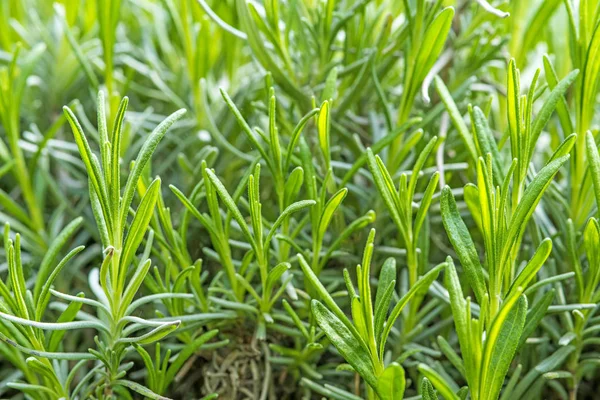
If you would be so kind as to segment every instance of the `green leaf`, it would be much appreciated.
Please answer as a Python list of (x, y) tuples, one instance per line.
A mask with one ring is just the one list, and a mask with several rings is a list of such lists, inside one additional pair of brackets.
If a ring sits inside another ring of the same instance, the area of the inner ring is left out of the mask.
[(221, 199), (233, 217), (239, 225), (246, 238), (256, 251), (257, 247), (254, 238), (247, 225), (241, 213), (235, 203), (235, 202), (224, 186), (214, 173), (213, 171), (207, 168), (206, 171), (207, 175), (218, 194)]
[(384, 263), (380, 272), (376, 295), (375, 306), (374, 331), (377, 342), (379, 342), (384, 323), (387, 315), (394, 290), (396, 281), (396, 262), (394, 258), (390, 257)]
[(120, 226), (121, 230), (125, 230), (126, 221), (138, 181), (146, 165), (152, 156), (157, 147), (169, 128), (185, 114), (186, 110), (181, 109), (173, 113), (158, 125), (149, 135), (142, 146), (135, 161), (128, 177), (122, 197), (120, 213)]
[(442, 190), (441, 203), (441, 213), (443, 223), (449, 238), (461, 262), (470, 285), (474, 292), (478, 302), (482, 302), (487, 291), (485, 285), (482, 267), (474, 244), (457, 208), (455, 199), (449, 186), (445, 186)]
[(294, 203), (289, 206), (282, 212), (273, 225), (270, 230), (265, 240), (265, 246), (268, 246), (270, 241), (275, 234), (278, 227), (284, 222), (286, 218), (299, 211), (306, 208), (311, 207), (317, 203), (313, 200), (303, 200), (298, 202)]
[(371, 387), (377, 390), (377, 379), (374, 374), (374, 369), (369, 352), (363, 340), (347, 328), (344, 323), (317, 300), (311, 300), (311, 309), (317, 322), (332, 343), (344, 358)]
[(149, 332), (143, 335), (136, 337), (131, 337), (121, 338), (117, 340), (117, 343), (136, 343), (142, 345), (153, 343), (163, 338), (178, 328), (182, 321), (177, 320), (161, 324), (161, 325), (153, 329)]
[(440, 393), (444, 399), (451, 400), (461, 400), (452, 390), (446, 381), (444, 380), (440, 374), (430, 367), (422, 363), (418, 365), (418, 369), (426, 378), (430, 380), (433, 385)]
[(30, 226), (31, 220), (28, 215), (26, 210), (19, 205), (16, 201), (12, 199), (10, 195), (4, 191), (5, 190), (0, 189), (0, 206), (13, 217), (21, 222)]
[[(587, 105), (594, 104), (598, 89), (600, 70), (600, 25), (594, 22), (593, 30), (588, 31), (587, 35), (591, 35), (586, 49), (580, 50), (585, 53), (583, 65), (583, 72), (581, 77), (582, 87), (579, 89), (582, 103), (582, 105)], [(580, 132), (589, 129), (595, 112), (592, 107), (584, 107), (579, 111), (580, 115), (578, 119), (578, 128)], [(587, 16), (579, 18), (583, 21), (587, 20)], [(582, 7), (583, 10), (587, 11), (587, 7)]]
[(464, 364), (462, 360), (451, 345), (441, 336), (437, 336), (437, 342), (440, 348), (440, 349), (452, 364), (463, 377), (466, 377), (466, 374)]
[(406, 384), (404, 370), (399, 363), (394, 362), (387, 366), (377, 380), (378, 392), (379, 397), (383, 400), (400, 400), (403, 398)]
[(475, 106), (469, 109), (480, 156), (485, 157), (488, 153), (492, 155), (493, 168), (494, 174), (496, 178), (495, 182), (502, 182), (504, 177), (502, 163), (501, 165), (502, 159), (500, 154), (494, 137), (490, 128), (486, 117), (482, 110), (479, 107)]
[(437, 187), (439, 180), (440, 173), (437, 170), (431, 177), (426, 188), (422, 198), (416, 215), (414, 224), (413, 233), (414, 237), (418, 237), (423, 224), (432, 201), (433, 196)]
[(518, 345), (522, 332), (526, 317), (527, 307), (527, 298), (523, 295), (515, 296), (513, 300), (505, 303), (492, 323), (486, 338), (482, 361), (481, 382), (481, 399), (495, 400), (497, 399)]
[(435, 392), (434, 388), (431, 383), (430, 380), (425, 377), (422, 381), (421, 386), (421, 395), (423, 400), (438, 400), (437, 394)]
[(322, 386), (308, 379), (303, 377), (300, 381), (301, 386), (302, 386), (321, 395), (325, 396), (329, 399), (336, 400), (363, 400), (363, 398), (341, 389), (335, 387), (331, 385), (326, 384)]
[[(147, 372), (147, 376), (146, 381), (150, 387), (156, 387), (156, 377), (160, 364), (156, 368), (149, 354), (143, 347), (136, 343), (134, 343), (133, 346), (143, 360), (145, 368)], [(157, 359), (157, 363), (160, 361)]]
[(464, 200), (471, 214), (471, 216), (480, 232), (483, 234), (485, 234), (483, 226), (482, 215), (479, 194), (479, 190), (476, 185), (469, 183), (464, 186), (463, 190), (463, 194)]
[(70, 259), (71, 259), (77, 254), (81, 252), (85, 247), (84, 246), (80, 246), (70, 251), (61, 261), (60, 261), (56, 267), (50, 274), (43, 282), (43, 285), (40, 291), (38, 299), (36, 302), (36, 320), (40, 321), (47, 306), (49, 302), (50, 298), (50, 288), (60, 272), (64, 267)]
[(526, 289), (528, 285), (534, 278), (550, 254), (552, 249), (552, 242), (549, 238), (545, 238), (540, 244), (534, 255), (523, 269), (513, 281), (507, 295), (505, 297), (505, 301), (517, 293), (519, 287)]
[[(589, 164), (589, 168), (593, 184), (594, 192), (596, 200), (596, 204), (600, 205), (600, 157), (597, 146), (594, 139), (592, 132), (588, 131), (586, 134), (586, 144), (587, 156)], [(598, 205), (598, 212), (600, 216), (600, 207)]]
[(112, 383), (116, 385), (120, 385), (132, 390), (137, 393), (147, 398), (155, 400), (171, 400), (168, 398), (160, 395), (153, 392), (149, 389), (144, 386), (132, 381), (123, 379), (115, 379)]
[[(557, 103), (561, 100), (568, 89), (578, 76), (580, 70), (575, 70), (571, 72), (554, 87), (549, 96), (544, 103), (537, 116), (533, 125), (530, 138), (529, 137), (530, 143), (536, 143), (542, 130), (549, 120), (557, 106)], [(530, 159), (536, 146), (531, 145), (529, 149), (529, 159)], [(570, 134), (572, 132), (565, 132)]]
[(589, 264), (589, 269), (587, 274), (588, 278), (585, 288), (583, 301), (587, 301), (593, 297), (593, 293), (596, 292), (598, 284), (600, 283), (600, 225), (597, 219), (592, 217), (588, 220), (583, 233), (583, 242)]
[(111, 217), (107, 191), (101, 170), (99, 164), (93, 161), (95, 157), (92, 152), (86, 137), (80, 124), (72, 110), (65, 106), (63, 110), (70, 125), (81, 157), (84, 163), (92, 187), (97, 197), (103, 214), (104, 220), (108, 227), (108, 231), (111, 232)]
[(248, 281), (245, 277), (241, 275), (236, 273), (235, 277), (236, 277), (237, 282), (239, 282), (250, 295), (255, 299), (257, 303), (261, 303), (261, 298), (252, 285)]
[[(117, 111), (110, 143), (111, 148), (110, 165), (111, 170), (109, 179), (107, 179), (107, 183), (110, 182), (109, 187), (111, 211), (113, 215), (118, 215), (121, 188), (120, 183), (120, 162), (123, 122), (125, 114), (129, 101), (127, 97), (124, 97), (121, 102)], [(104, 174), (108, 174), (107, 170)], [(104, 148), (104, 143), (101, 144)]]
[(453, 124), (455, 128), (458, 132), (466, 147), (473, 161), (477, 161), (477, 151), (471, 133), (467, 127), (462, 116), (451, 95), (441, 78), (435, 75), (434, 81), (434, 85), (439, 95), (447, 110)]
[(359, 333), (360, 337), (364, 339), (368, 343), (370, 343), (370, 339), (368, 331), (368, 323), (365, 317), (363, 304), (359, 296), (354, 296), (351, 301), (351, 310), (352, 318), (354, 325)]
[(412, 298), (414, 296), (423, 290), (428, 288), (437, 277), (440, 271), (446, 267), (446, 263), (442, 263), (431, 270), (421, 277), (399, 301), (394, 307), (386, 323), (379, 346), (379, 354), (383, 354), (384, 347), (388, 337), (395, 322), (404, 308)]
[[(120, 268), (127, 269), (131, 263), (147, 231), (151, 219), (153, 215), (154, 208), (160, 192), (161, 181), (160, 178), (156, 178), (147, 189), (135, 214), (125, 240), (120, 261)], [(125, 278), (124, 276), (117, 278), (120, 280)]]
[(329, 170), (331, 161), (330, 146), (330, 126), (329, 107), (329, 103), (326, 99), (322, 104), (318, 116), (318, 126), (319, 142), (321, 150), (325, 160), (325, 169)]
[(555, 293), (555, 289), (554, 288), (542, 294), (544, 295), (536, 302), (533, 305), (527, 314), (526, 320), (524, 325), (518, 348), (521, 348), (525, 343), (528, 337), (532, 335), (541, 321), (546, 315), (549, 307), (553, 301)]
[(437, 142), (437, 138), (435, 135), (427, 144), (420, 153), (413, 167), (408, 187), (407, 198), (411, 201), (413, 199), (416, 187), (422, 168), (430, 154)]
[(525, 159), (525, 155), (521, 155), (521, 150), (526, 150), (526, 146), (521, 143), (523, 136), (521, 133), (522, 125), (521, 116), (522, 116), (520, 100), (520, 87), (519, 72), (516, 67), (515, 60), (511, 59), (509, 62), (507, 74), (507, 115), (510, 138), (512, 157), (518, 159), (519, 163), (527, 163), (528, 159)]
[(57, 398), (58, 394), (51, 389), (45, 386), (33, 384), (29, 384), (16, 382), (9, 382), (5, 385), (10, 388), (15, 389), (30, 395), (32, 397), (36, 397), (43, 393), (44, 393), (52, 398)]
[(269, 271), (267, 278), (265, 289), (266, 293), (270, 294), (276, 282), (280, 279), (283, 274), (291, 268), (290, 264), (286, 262), (282, 262)]
[(88, 353), (79, 353), (57, 352), (52, 352), (33, 350), (20, 345), (0, 332), (0, 341), (17, 349), (21, 352), (28, 355), (43, 358), (58, 360), (92, 360), (96, 358), (93, 355)]
[(454, 15), (454, 7), (447, 7), (442, 10), (433, 20), (427, 28), (422, 40), (417, 59), (415, 64), (418, 66), (417, 75), (419, 84), (425, 77), (437, 60), (442, 50), (447, 37), (449, 33)]
[(554, 152), (549, 160), (549, 162), (553, 161), (561, 157), (570, 153), (573, 147), (576, 143), (577, 135), (573, 133), (566, 138), (565, 139)]
[(122, 297), (121, 304), (120, 314), (123, 315), (126, 309), (132, 301), (139, 288), (143, 282), (151, 266), (151, 260), (147, 259), (139, 264), (125, 289)]
[(341, 320), (348, 329), (358, 336), (358, 333), (348, 318), (335, 302), (327, 290), (322, 284), (302, 255), (298, 253), (297, 257), (304, 276), (316, 290), (321, 299), (329, 309), (332, 312)]
[(515, 244), (521, 237), (525, 229), (530, 218), (541, 199), (542, 195), (550, 184), (551, 180), (565, 162), (569, 159), (570, 155), (566, 155), (547, 164), (535, 177), (525, 190), (521, 199), (510, 221), (505, 243), (501, 253), (500, 266), (506, 261), (508, 254), (512, 249)]
[(13, 295), (17, 305), (19, 314), (26, 319), (30, 318), (25, 296), (26, 296), (27, 292), (23, 266), (21, 260), (21, 255), (20, 234), (16, 233), (14, 245), (10, 239), (7, 244), (8, 249), (6, 254), (8, 267), (8, 276), (10, 280), (13, 291)]
[[(471, 331), (470, 308), (464, 297), (459, 278), (455, 267), (451, 257), (447, 257), (447, 265), (445, 277), (445, 286), (449, 293), (451, 309), (455, 327), (464, 361), (466, 374), (465, 378), (470, 379), (474, 378), (468, 375), (471, 371), (467, 368), (471, 365), (471, 360), (472, 354), (478, 346), (471, 342), (470, 329)], [(478, 374), (478, 369), (473, 373)]]
[[(557, 113), (559, 117), (564, 133), (574, 132), (573, 124), (571, 118), (569, 114), (568, 105), (564, 96), (562, 96), (556, 106)], [(558, 77), (547, 55), (543, 55), (543, 63), (546, 80), (550, 89), (554, 89), (558, 83)]]
[(284, 190), (284, 204), (291, 204), (297, 197), (302, 186), (304, 179), (304, 170), (300, 167), (296, 167), (289, 175), (285, 183)]
[(253, 5), (245, 0), (235, 0), (235, 4), (242, 31), (246, 33), (248, 42), (253, 54), (263, 67), (272, 74), (274, 80), (291, 96), (302, 104), (308, 104), (309, 100), (305, 93), (300, 90), (286, 72), (282, 70), (273, 59), (269, 51), (265, 46), (265, 41), (262, 37), (251, 14), (251, 10), (256, 11)]
[(375, 183), (393, 221), (401, 232), (406, 232), (407, 228), (400, 217), (401, 207), (399, 202), (398, 195), (393, 184), (392, 179), (388, 172), (385, 168), (379, 156), (374, 155), (373, 151), (369, 148), (367, 149), (369, 169), (373, 175)]
[(340, 205), (346, 196), (348, 192), (348, 188), (342, 188), (332, 196), (326, 204), (321, 215), (318, 227), (318, 236), (315, 240), (319, 242), (323, 240), (328, 227), (333, 217), (334, 212), (338, 209)]
[(290, 137), (290, 141), (288, 145), (286, 158), (284, 165), (284, 171), (288, 170), (292, 157), (295, 148), (302, 132), (307, 123), (311, 120), (313, 116), (319, 112), (319, 108), (314, 108), (300, 119), (293, 131)]
[[(74, 320), (82, 307), (84, 303), (76, 302), (71, 302), (61, 314), (56, 321), (60, 323), (65, 322), (70, 322)], [(46, 349), (52, 352), (54, 352), (58, 350), (66, 333), (66, 330), (58, 330), (53, 332), (47, 337), (46, 344)], [(78, 293), (76, 297), (84, 298), (84, 293)]]
[(51, 272), (50, 269), (60, 251), (65, 245), (69, 239), (79, 227), (83, 221), (83, 217), (78, 217), (68, 224), (52, 242), (45, 254), (40, 266), (36, 279), (33, 292), (35, 300), (37, 304), (43, 286), (47, 280), (48, 276)]

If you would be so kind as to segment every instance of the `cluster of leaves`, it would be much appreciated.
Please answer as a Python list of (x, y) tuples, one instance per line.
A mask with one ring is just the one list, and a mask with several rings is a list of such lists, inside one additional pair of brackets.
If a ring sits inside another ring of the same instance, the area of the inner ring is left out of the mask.
[(485, 399), (595, 398), (599, 379), (600, 285), (600, 160), (595, 113), (600, 75), (600, 2), (595, 0), (461, 1), (431, 0), (56, 0), (0, 0), (0, 220), (4, 226), (0, 259), (0, 397), (54, 399), (202, 398), (251, 399)]

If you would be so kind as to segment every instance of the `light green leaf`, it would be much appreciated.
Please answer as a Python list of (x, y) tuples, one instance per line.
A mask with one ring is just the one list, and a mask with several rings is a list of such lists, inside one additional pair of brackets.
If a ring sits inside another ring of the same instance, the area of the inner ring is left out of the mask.
[(81, 126), (74, 113), (70, 108), (65, 106), (63, 110), (72, 130), (81, 157), (85, 165), (91, 185), (99, 201), (105, 222), (108, 227), (108, 231), (111, 231), (110, 216), (111, 216), (107, 191), (101, 170), (98, 163), (93, 161), (94, 156)]
[(286, 218), (299, 211), (306, 208), (311, 207), (317, 203), (313, 200), (303, 200), (292, 204), (285, 209), (280, 215), (275, 222), (271, 228), (265, 240), (265, 246), (268, 246), (270, 241), (275, 234), (278, 227), (284, 222)]
[(139, 288), (143, 282), (151, 265), (151, 260), (149, 259), (144, 262), (140, 263), (136, 269), (132, 277), (131, 277), (122, 297), (120, 314), (124, 316), (125, 309), (132, 301)]
[(442, 191), (441, 202), (441, 213), (443, 223), (449, 238), (463, 266), (465, 273), (478, 301), (483, 301), (486, 290), (482, 267), (476, 250), (473, 242), (465, 224), (462, 219), (458, 210), (455, 199), (449, 186), (445, 186)]
[(291, 268), (291, 265), (287, 262), (282, 262), (269, 271), (267, 278), (265, 289), (266, 293), (270, 294), (276, 282), (280, 279), (283, 274)]
[(438, 184), (440, 174), (437, 170), (431, 177), (426, 188), (422, 198), (415, 218), (413, 232), (414, 237), (418, 237), (421, 229), (426, 217), (434, 194)]
[(449, 33), (454, 15), (454, 7), (447, 7), (442, 10), (433, 20), (427, 28), (422, 40), (416, 62), (417, 69), (417, 82), (422, 82), (425, 77), (437, 60), (442, 50), (447, 37)]
[(362, 339), (351, 332), (339, 318), (338, 318), (317, 300), (311, 300), (311, 308), (316, 321), (332, 343), (344, 358), (371, 387), (377, 390), (377, 380), (374, 374), (373, 366), (369, 352)]
[(330, 167), (331, 158), (330, 149), (330, 124), (329, 107), (329, 103), (326, 99), (322, 104), (319, 111), (317, 123), (318, 128), (319, 142), (321, 150), (325, 160), (325, 168), (327, 171)]
[(526, 289), (529, 283), (536, 275), (550, 254), (552, 249), (552, 242), (548, 237), (540, 243), (540, 244), (534, 255), (523, 269), (513, 281), (507, 295), (505, 297), (505, 301), (517, 293), (517, 288), (522, 287), (520, 288)]
[(439, 373), (430, 367), (422, 363), (418, 365), (418, 370), (430, 380), (433, 385), (440, 393), (444, 399), (449, 400), (461, 400), (452, 390), (449, 385), (442, 377)]
[(565, 155), (569, 154), (576, 142), (577, 136), (574, 132), (566, 138), (558, 147), (554, 152), (548, 162), (553, 161)]
[(422, 381), (421, 386), (421, 395), (423, 400), (438, 400), (437, 394), (435, 392), (434, 388), (431, 383), (430, 380), (425, 377)]
[[(124, 116), (128, 105), (128, 98), (124, 97), (121, 102), (117, 111), (110, 143), (111, 149), (110, 164), (110, 175), (106, 182), (108, 187), (109, 187), (110, 203), (112, 215), (118, 215), (119, 210), (120, 194), (121, 187), (120, 182), (120, 174), (121, 176), (120, 164), (122, 133)], [(104, 171), (106, 175), (109, 171)], [(104, 148), (104, 143), (102, 145)]]
[(214, 173), (213, 171), (207, 168), (206, 171), (207, 175), (216, 191), (223, 202), (233, 217), (239, 225), (246, 238), (256, 251), (257, 247), (254, 238), (247, 225), (241, 213), (235, 203), (235, 202), (224, 186)]
[(297, 144), (301, 134), (305, 126), (311, 118), (319, 112), (319, 108), (314, 108), (300, 119), (293, 131), (290, 137), (290, 141), (288, 145), (286, 158), (284, 165), (284, 171), (288, 170), (292, 157), (295, 148)]
[(169, 128), (185, 114), (186, 110), (181, 109), (173, 113), (158, 125), (149, 135), (142, 146), (135, 161), (128, 177), (122, 197), (120, 213), (120, 227), (123, 231), (125, 228), (127, 217), (133, 198), (138, 181), (146, 165), (152, 156), (157, 147)]
[(497, 399), (518, 345), (523, 329), (526, 317), (527, 307), (527, 298), (523, 295), (518, 296), (514, 296), (512, 300), (505, 303), (492, 323), (486, 338), (483, 356), (480, 386), (481, 394), (481, 399), (493, 400)]
[(376, 294), (375, 306), (374, 331), (377, 342), (379, 342), (381, 333), (383, 329), (384, 323), (388, 313), (391, 300), (394, 291), (396, 280), (396, 262), (394, 258), (390, 257), (384, 263), (381, 269)]
[[(586, 144), (587, 156), (589, 164), (589, 169), (591, 174), (596, 202), (597, 205), (600, 205), (600, 157), (596, 143), (593, 135), (591, 131), (586, 132)], [(600, 206), (598, 206), (599, 212), (598, 210), (600, 216)]]
[(348, 188), (342, 188), (332, 196), (326, 204), (321, 215), (318, 227), (318, 237), (314, 240), (322, 241), (324, 237), (328, 227), (333, 217), (334, 212), (336, 211), (346, 196), (348, 192)]
[(285, 183), (284, 190), (284, 204), (291, 204), (297, 197), (302, 186), (304, 179), (304, 170), (299, 166), (294, 169), (289, 175)]
[(379, 397), (383, 400), (400, 400), (403, 398), (406, 384), (404, 370), (399, 363), (394, 362), (387, 366), (383, 372), (378, 378), (377, 384)]
[[(120, 268), (127, 269), (131, 263), (148, 229), (149, 224), (153, 214), (155, 205), (159, 195), (161, 182), (160, 178), (156, 178), (149, 186), (146, 191), (135, 214), (130, 227), (128, 230), (122, 252), (120, 263)], [(125, 277), (119, 277), (120, 281)]]

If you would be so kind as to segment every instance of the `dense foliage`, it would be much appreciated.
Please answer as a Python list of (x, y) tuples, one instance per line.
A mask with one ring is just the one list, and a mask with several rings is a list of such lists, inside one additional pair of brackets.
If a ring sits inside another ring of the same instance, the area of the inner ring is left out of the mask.
[(0, 0), (0, 220), (4, 226), (0, 254), (0, 397), (37, 399), (361, 399), (490, 400), (598, 398), (600, 377), (600, 167), (597, 96), (600, 79), (600, 0), (119, 0)]

